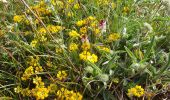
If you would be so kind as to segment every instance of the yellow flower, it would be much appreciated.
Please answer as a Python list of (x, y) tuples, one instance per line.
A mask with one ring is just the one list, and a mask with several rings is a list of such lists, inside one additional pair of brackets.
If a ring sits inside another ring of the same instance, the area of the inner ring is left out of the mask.
[(97, 62), (98, 61), (98, 57), (94, 54), (90, 55), (92, 56), (87, 56), (87, 60), (93, 63)]
[(14, 92), (16, 93), (20, 93), (22, 89), (20, 86), (16, 86), (18, 87), (14, 88)]
[(84, 34), (87, 33), (87, 28), (86, 27), (82, 27), (81, 29), (80, 27), (80, 33)]
[(68, 17), (70, 17), (74, 16), (74, 13), (69, 11), (67, 14)]
[(61, 89), (57, 91), (56, 96), (57, 94), (58, 99), (63, 100), (64, 100), (65, 95), (64, 94), (65, 88), (61, 88)]
[(25, 23), (26, 25), (30, 25), (30, 21), (27, 19), (26, 18)]
[(90, 52), (84, 51), (83, 52), (79, 54), (80, 59), (86, 61), (87, 60), (87, 56), (91, 56)]
[(47, 28), (51, 33), (54, 33), (58, 31), (54, 25), (48, 25)]
[(91, 28), (94, 29), (98, 28), (98, 26), (99, 22), (96, 20), (95, 20), (91, 22), (90, 25)]
[(62, 53), (63, 51), (63, 49), (59, 47), (56, 47), (55, 51), (56, 49), (56, 53)]
[(62, 89), (58, 90), (56, 94), (59, 100), (82, 100), (83, 98), (83, 97), (79, 92), (75, 92), (71, 90), (71, 91), (67, 89), (63, 88), (60, 88)]
[(57, 74), (57, 78), (60, 80), (66, 79), (67, 75), (66, 71), (59, 71)]
[(37, 78), (33, 78), (33, 83), (37, 86), (39, 86), (42, 81), (41, 77), (35, 77)]
[(132, 89), (128, 89), (128, 94), (126, 94), (130, 97), (134, 96), (136, 94), (137, 90), (134, 88), (130, 88)]
[(119, 84), (119, 78), (113, 78), (112, 81), (113, 82), (117, 84), (118, 82)]
[(81, 35), (77, 33), (77, 32), (73, 30), (69, 32), (69, 36), (72, 37), (79, 37)]
[(18, 22), (19, 23), (23, 20), (24, 16), (22, 15), (15, 15), (13, 18), (14, 22)]
[(31, 91), (33, 95), (34, 96), (35, 96), (37, 100), (44, 99), (47, 97), (48, 97), (49, 91), (47, 88), (42, 87), (38, 87), (36, 88), (31, 90)]
[(35, 69), (35, 73), (43, 72), (43, 70), (42, 66), (37, 66)]
[(130, 11), (129, 7), (124, 7), (123, 10), (124, 13), (128, 13)]
[(49, 25), (48, 24), (47, 29), (52, 33), (56, 33), (64, 29), (63, 28), (62, 26)]
[(93, 63), (97, 62), (98, 61), (98, 57), (94, 54), (91, 55), (91, 53), (86, 51), (83, 51), (83, 52), (79, 54), (80, 59), (85, 61), (89, 61)]
[(86, 51), (90, 49), (90, 43), (88, 42), (84, 42), (81, 47), (84, 51)]
[(136, 96), (139, 97), (143, 96), (144, 92), (144, 89), (140, 86), (136, 85), (135, 87), (137, 91)]
[(47, 41), (47, 38), (44, 36), (40, 36), (40, 41), (43, 42)]
[(40, 66), (39, 61), (39, 57), (37, 55), (35, 59), (33, 56), (30, 56), (30, 61), (26, 62), (31, 66), (36, 67), (36, 66)]
[(51, 4), (53, 5), (57, 5), (58, 8), (61, 9), (64, 7), (64, 3), (62, 1), (56, 0), (51, 0)]
[(46, 33), (46, 29), (45, 28), (41, 28), (37, 31), (42, 34)]
[(113, 33), (109, 35), (108, 40), (110, 42), (115, 41), (119, 39), (120, 39), (120, 34), (116, 33)]
[(73, 0), (68, 0), (68, 3), (73, 3), (75, 1)]
[(76, 25), (80, 27), (84, 25), (85, 23), (86, 25), (86, 21), (85, 20), (79, 20), (81, 21), (77, 21), (76, 24)]
[(36, 40), (32, 40), (30, 44), (33, 48), (34, 47), (37, 45), (38, 41)]
[(46, 65), (49, 67), (52, 67), (53, 65), (51, 61), (47, 61)]
[(79, 9), (80, 7), (79, 3), (77, 3), (74, 5), (74, 9)]
[(20, 78), (25, 81), (25, 80), (29, 79), (29, 78), (33, 73), (34, 75), (34, 70), (32, 66), (31, 66), (27, 68), (24, 73), (22, 77)]
[(78, 45), (74, 43), (71, 43), (69, 46), (69, 50), (72, 51), (74, 51), (78, 49)]
[(89, 18), (88, 16), (86, 20), (90, 21), (94, 21), (96, 18), (92, 16), (89, 16)]
[(134, 96), (139, 97), (143, 96), (144, 94), (144, 89), (140, 86), (136, 85), (135, 87), (128, 89), (128, 91), (127, 95), (130, 97)]
[(96, 28), (98, 29), (94, 29), (94, 33), (95, 35), (99, 35), (100, 31), (100, 29)]

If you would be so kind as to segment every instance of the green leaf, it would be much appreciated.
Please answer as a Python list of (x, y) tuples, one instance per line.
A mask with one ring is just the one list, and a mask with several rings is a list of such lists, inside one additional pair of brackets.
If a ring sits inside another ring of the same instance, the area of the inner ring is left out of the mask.
[(86, 62), (95, 69), (95, 73), (93, 73), (97, 75), (101, 73), (102, 73), (102, 70), (95, 64), (90, 62), (90, 61)]
[(133, 61), (134, 62), (136, 62), (137, 59), (135, 55), (125, 46), (125, 49), (126, 51)]
[(141, 62), (141, 63), (146, 61), (151, 53), (151, 51), (154, 45), (155, 37), (153, 37), (150, 44), (147, 49), (145, 55), (144, 53), (144, 58)]
[(161, 77), (162, 74), (169, 68), (170, 68), (170, 53), (169, 55), (167, 65), (162, 67), (161, 68), (154, 78), (154, 80), (159, 79), (157, 78)]

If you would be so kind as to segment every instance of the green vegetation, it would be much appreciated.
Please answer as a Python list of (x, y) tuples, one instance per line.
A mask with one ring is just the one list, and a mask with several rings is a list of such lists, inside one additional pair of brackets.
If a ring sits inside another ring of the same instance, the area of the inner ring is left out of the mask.
[(0, 0), (0, 100), (30, 100), (35, 99), (40, 100), (44, 99), (49, 100), (134, 100), (157, 100), (170, 99), (170, 70), (170, 2), (167, 0)]

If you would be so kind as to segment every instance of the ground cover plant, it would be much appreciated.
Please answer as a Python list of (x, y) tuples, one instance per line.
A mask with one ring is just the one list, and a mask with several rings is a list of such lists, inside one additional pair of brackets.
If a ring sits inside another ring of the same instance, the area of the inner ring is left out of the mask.
[(55, 100), (164, 100), (170, 99), (170, 16), (170, 4), (169, 0), (0, 0), (0, 100)]

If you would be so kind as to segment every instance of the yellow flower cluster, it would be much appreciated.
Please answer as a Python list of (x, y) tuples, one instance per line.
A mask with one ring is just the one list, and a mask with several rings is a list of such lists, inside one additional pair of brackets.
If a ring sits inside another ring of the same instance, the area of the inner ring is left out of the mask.
[(45, 28), (39, 28), (38, 32), (41, 34), (43, 34), (47, 33)]
[(62, 80), (66, 79), (67, 75), (66, 71), (59, 71), (57, 74), (57, 78), (60, 80)]
[(37, 87), (44, 87), (44, 83), (42, 82), (42, 78), (37, 76), (38, 77), (33, 78), (33, 82), (36, 86)]
[(23, 74), (24, 75), (20, 78), (24, 81), (28, 79), (29, 79), (30, 76), (36, 73), (41, 72), (43, 71), (42, 65), (41, 67), (39, 63), (39, 58), (37, 55), (36, 58), (35, 58), (31, 56), (30, 59), (30, 61), (26, 63), (30, 64), (29, 65), (29, 66), (25, 71)]
[(35, 47), (37, 46), (38, 42), (46, 42), (47, 40), (46, 29), (44, 28), (39, 28), (38, 33), (38, 35), (36, 35), (35, 39), (32, 40), (30, 44), (30, 46)]
[(64, 29), (62, 26), (49, 25), (48, 24), (47, 29), (52, 33), (56, 33)]
[(128, 91), (127, 95), (130, 97), (134, 96), (139, 97), (143, 96), (144, 94), (144, 90), (141, 86), (137, 85), (135, 87), (128, 89)]
[(24, 18), (24, 16), (22, 15), (16, 15), (13, 17), (13, 21), (16, 22), (20, 23)]
[(43, 83), (41, 77), (37, 77), (33, 79), (33, 83), (37, 86), (31, 90), (32, 95), (35, 97), (36, 97), (37, 100), (42, 99), (46, 99), (44, 98), (48, 97), (49, 90), (47, 90), (49, 89), (44, 86), (44, 81)]
[(80, 33), (83, 34), (87, 34), (89, 28), (90, 29), (91, 29), (94, 34), (98, 36), (101, 34), (99, 34), (100, 32), (98, 19), (97, 21), (96, 18), (92, 16), (88, 16), (88, 17), (82, 20), (77, 21), (76, 24), (78, 27), (82, 27), (80, 29)]
[(32, 40), (30, 44), (32, 48), (33, 47), (37, 47), (36, 46), (38, 42), (38, 41), (34, 39), (35, 40)]
[(74, 16), (74, 12), (71, 10), (70, 9), (74, 8), (76, 10), (80, 9), (80, 5), (77, 0), (68, 0), (64, 1), (60, 0), (51, 0), (51, 4), (55, 6), (56, 7), (58, 7), (56, 8), (60, 11), (58, 12), (65, 13), (65, 15), (69, 17), (73, 17)]
[(74, 4), (73, 8), (75, 9), (79, 9), (80, 7), (79, 3), (75, 3), (77, 4)]
[(51, 4), (58, 7), (60, 9), (62, 9), (64, 7), (64, 3), (62, 1), (56, 0), (51, 0)]
[(95, 63), (99, 60), (98, 59), (97, 55), (93, 54), (91, 54), (91, 53), (87, 51), (83, 51), (83, 52), (79, 54), (80, 59), (84, 61), (89, 61), (93, 63)]
[(80, 33), (85, 34), (87, 33), (87, 27), (84, 27), (80, 28)]
[(34, 97), (36, 97), (37, 100), (41, 100), (46, 98), (47, 97), (48, 97), (49, 90), (47, 88), (43, 87), (37, 87), (39, 88), (35, 88), (31, 90), (31, 94), (32, 93)]
[(33, 78), (33, 83), (37, 86), (35, 88), (31, 89), (27, 88), (23, 89), (18, 86), (16, 86), (18, 87), (14, 89), (16, 93), (20, 93), (24, 96), (30, 96), (31, 97), (33, 96), (37, 99), (35, 100), (40, 100), (41, 99), (42, 100), (46, 98), (46, 96), (47, 98), (50, 90), (49, 89), (45, 87), (44, 82), (43, 83), (41, 77), (35, 76), (37, 77)]
[(58, 90), (56, 94), (59, 100), (82, 100), (83, 98), (83, 97), (79, 92), (69, 91), (68, 89), (62, 88), (59, 90)]
[[(37, 36), (38, 40), (42, 42), (48, 41), (47, 40), (46, 32), (47, 34), (47, 32), (45, 28), (39, 28), (38, 33), (39, 33), (41, 34)], [(48, 31), (49, 29), (49, 32), (54, 33), (56, 33), (64, 29), (63, 27), (59, 26), (52, 25), (48, 25), (47, 28)], [(34, 44), (33, 46), (35, 47)]]
[(89, 23), (94, 21), (96, 18), (92, 16), (90, 16), (82, 20), (77, 21), (76, 24), (76, 25), (80, 27), (84, 25), (89, 24)]
[(96, 20), (96, 18), (92, 16), (90, 16), (85, 19), (85, 20), (89, 22), (91, 22), (95, 20)]
[(76, 25), (80, 27), (84, 25), (85, 24), (87, 23), (83, 20), (79, 20), (81, 21), (77, 21), (76, 24)]
[(68, 36), (75, 38), (75, 37), (79, 37), (81, 35), (76, 32), (78, 31), (72, 30), (68, 33), (70, 35)]
[(75, 43), (71, 43), (69, 46), (69, 51), (76, 51), (78, 49), (78, 45)]
[(35, 57), (31, 56), (30, 55), (29, 60), (27, 63), (31, 66), (36, 66), (34, 67), (39, 66), (39, 57), (37, 56)]
[(22, 77), (21, 78), (22, 80), (26, 80), (30, 78), (29, 77), (33, 74), (34, 74), (34, 70), (32, 66), (31, 66), (27, 68), (24, 73)]
[[(31, 9), (39, 15), (47, 15), (51, 14), (51, 10), (49, 10), (46, 3), (45, 2), (41, 0), (37, 5), (29, 7), (31, 8)], [(27, 9), (27, 13), (30, 13), (29, 9), (28, 11)]]
[[(46, 32), (47, 34), (47, 32), (45, 28), (41, 28), (37, 31), (41, 34), (37, 36), (38, 40), (42, 42), (48, 41), (47, 40)], [(54, 33), (56, 33), (64, 29), (63, 27), (59, 26), (52, 25), (48, 25), (47, 28), (48, 31), (49, 29), (49, 32)]]
[(108, 37), (108, 41), (110, 42), (115, 41), (119, 39), (120, 39), (120, 34), (116, 33), (111, 33)]

